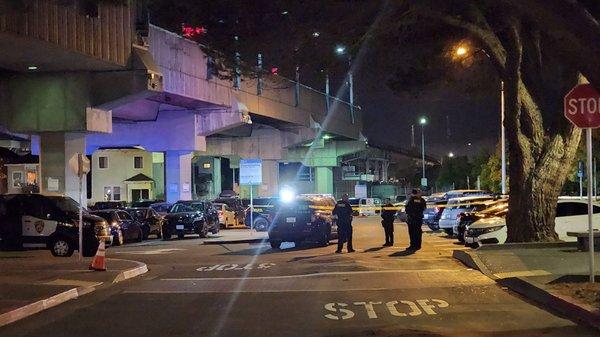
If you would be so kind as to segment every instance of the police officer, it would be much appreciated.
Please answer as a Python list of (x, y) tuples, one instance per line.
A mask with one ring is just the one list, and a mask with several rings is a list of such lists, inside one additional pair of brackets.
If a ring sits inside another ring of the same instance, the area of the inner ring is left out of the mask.
[(394, 228), (395, 212), (394, 207), (389, 198), (388, 198), (381, 212), (382, 222), (381, 222), (384, 229), (385, 235), (385, 244), (382, 246), (393, 246), (394, 236)]
[(409, 200), (406, 205), (406, 210), (408, 229), (410, 240), (410, 245), (406, 250), (417, 250), (421, 249), (422, 231), (421, 227), (423, 219), (423, 213), (426, 207), (426, 202), (421, 196), (420, 190), (413, 189)]
[(338, 237), (338, 247), (335, 253), (342, 253), (343, 244), (346, 240), (347, 244), (347, 249), (348, 253), (354, 252), (354, 249), (352, 247), (352, 207), (348, 200), (348, 194), (344, 194), (341, 200), (337, 202), (333, 210), (332, 214), (337, 217)]

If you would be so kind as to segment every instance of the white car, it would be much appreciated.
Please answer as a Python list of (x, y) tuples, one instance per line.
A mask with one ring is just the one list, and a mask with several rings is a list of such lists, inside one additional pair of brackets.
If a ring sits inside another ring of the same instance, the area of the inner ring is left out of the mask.
[[(555, 219), (555, 230), (561, 240), (568, 241), (576, 241), (576, 237), (570, 237), (565, 234), (569, 231), (588, 231), (587, 216), (587, 201), (579, 199), (561, 199), (557, 203), (557, 215)], [(505, 243), (507, 238), (507, 230), (505, 217), (492, 217), (479, 220), (468, 226), (468, 228), (465, 232), (465, 244), (475, 246), (480, 246), (483, 244), (492, 244)], [(594, 228), (600, 229), (600, 206), (596, 203), (593, 207), (593, 218)]]
[(453, 228), (458, 225), (459, 217), (461, 213), (479, 211), (487, 207), (487, 205), (494, 201), (494, 197), (487, 195), (489, 196), (472, 196), (449, 199), (441, 215), (439, 222), (439, 228), (445, 231), (449, 235), (453, 235)]

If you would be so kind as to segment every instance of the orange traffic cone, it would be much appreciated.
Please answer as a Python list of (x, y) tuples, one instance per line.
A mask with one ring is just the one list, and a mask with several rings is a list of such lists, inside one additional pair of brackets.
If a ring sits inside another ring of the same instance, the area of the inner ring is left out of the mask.
[(106, 271), (105, 256), (105, 244), (104, 240), (101, 240), (96, 254), (93, 259), (89, 267), (90, 270), (99, 271)]

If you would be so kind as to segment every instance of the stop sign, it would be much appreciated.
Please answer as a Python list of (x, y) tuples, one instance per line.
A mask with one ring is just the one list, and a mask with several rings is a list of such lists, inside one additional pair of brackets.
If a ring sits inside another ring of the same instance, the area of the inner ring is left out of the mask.
[(596, 128), (600, 127), (600, 93), (590, 84), (579, 84), (572, 89), (564, 98), (564, 116), (576, 126), (580, 128)]

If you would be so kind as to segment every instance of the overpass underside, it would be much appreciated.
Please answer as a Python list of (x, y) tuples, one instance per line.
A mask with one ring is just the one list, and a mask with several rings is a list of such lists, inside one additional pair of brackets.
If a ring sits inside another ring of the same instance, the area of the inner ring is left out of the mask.
[[(165, 191), (168, 201), (193, 198), (193, 167), (199, 157), (228, 158), (231, 170), (239, 166), (239, 158), (262, 158), (265, 183), (257, 192), (261, 195), (276, 194), (279, 187), (279, 163), (298, 162), (317, 171), (314, 192), (333, 193), (332, 168), (338, 165), (338, 157), (365, 148), (360, 133), (362, 123), (359, 110), (331, 97), (328, 105), (324, 95), (304, 86), (291, 87), (287, 90), (258, 90), (258, 79), (241, 79), (240, 86), (234, 87), (233, 82), (211, 75), (207, 56), (199, 45), (172, 33), (150, 25), (147, 38), (135, 38), (133, 24), (127, 15), (131, 9), (125, 6), (103, 4), (101, 10), (120, 18), (125, 28), (106, 38), (102, 31), (104, 22), (75, 13), (77, 25), (71, 30), (61, 30), (61, 21), (55, 23), (60, 34), (56, 38), (35, 25), (24, 31), (0, 25), (0, 46), (13, 46), (0, 55), (0, 125), (15, 133), (32, 135), (32, 148), (40, 154), (41, 178), (39, 182), (42, 192), (66, 194), (78, 198), (78, 179), (67, 164), (75, 153), (91, 153), (101, 147), (140, 146), (149, 151), (165, 153)], [(213, 172), (213, 194), (220, 192), (218, 172)], [(35, 15), (42, 18), (50, 12), (42, 6), (35, 9)], [(262, 80), (268, 83), (285, 80), (266, 76)], [(40, 0), (35, 3), (49, 5), (49, 1)], [(99, 27), (99, 33), (94, 34), (94, 27)]]

